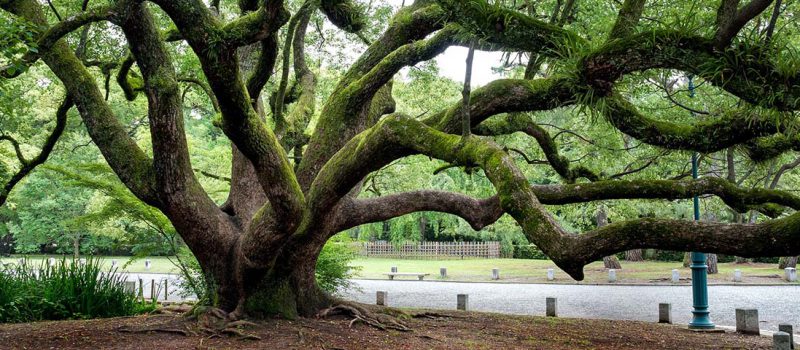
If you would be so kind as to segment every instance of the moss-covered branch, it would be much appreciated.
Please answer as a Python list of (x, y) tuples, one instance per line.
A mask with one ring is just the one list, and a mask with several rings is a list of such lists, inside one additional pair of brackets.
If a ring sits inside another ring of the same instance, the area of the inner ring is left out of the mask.
[(466, 35), (472, 35), (485, 42), (503, 47), (510, 50), (525, 52), (533, 52), (550, 57), (560, 57), (564, 56), (563, 48), (578, 45), (582, 45), (587, 42), (575, 33), (565, 30), (556, 25), (547, 23), (510, 9), (491, 4), (484, 0), (435, 0), (447, 14), (447, 21), (458, 23), (463, 28)]
[(603, 110), (607, 120), (616, 128), (622, 132), (643, 142), (665, 148), (677, 150), (692, 150), (705, 153), (714, 152), (747, 142), (753, 139), (779, 133), (786, 125), (776, 120), (776, 116), (759, 114), (753, 110), (733, 110), (718, 118), (689, 125), (653, 119), (642, 114), (631, 104), (617, 93), (605, 100), (606, 104)]
[[(199, 58), (204, 72), (211, 88), (218, 100), (222, 118), (219, 124), (225, 133), (237, 147), (253, 163), (259, 182), (271, 203), (268, 208), (274, 215), (286, 219), (281, 221), (283, 234), (293, 231), (301, 217), (304, 206), (304, 197), (284, 150), (273, 132), (255, 110), (253, 101), (241, 76), (235, 48), (240, 45), (265, 39), (270, 35), (261, 36), (265, 30), (273, 34), (288, 20), (282, 1), (271, 1), (257, 11), (241, 17), (241, 22), (223, 25), (200, 0), (184, 0), (170, 1), (154, 0), (171, 18), (183, 37), (187, 41)], [(262, 21), (249, 17), (264, 12), (270, 20)]]
[[(149, 204), (158, 206), (160, 202), (156, 195), (155, 175), (151, 160), (128, 134), (126, 129), (116, 118), (96, 85), (95, 80), (63, 40), (59, 40), (41, 55), (43, 60), (63, 83), (72, 98), (82, 117), (90, 136), (108, 162), (128, 188), (138, 197)], [(3, 5), (3, 9), (26, 19), (43, 28), (47, 28), (46, 18), (38, 2), (31, 0), (14, 0)]]
[[(583, 279), (583, 266), (600, 257), (621, 251), (638, 248), (650, 248), (705, 251), (736, 255), (759, 256), (792, 255), (800, 252), (800, 242), (796, 239), (800, 232), (800, 213), (762, 225), (747, 225), (701, 224), (698, 229), (704, 231), (700, 239), (691, 236), (687, 228), (698, 228), (698, 224), (670, 220), (636, 221), (644, 226), (652, 222), (652, 230), (640, 231), (626, 230), (626, 224), (617, 224), (580, 235), (565, 232), (546, 211), (525, 177), (515, 166), (513, 159), (497, 145), (477, 137), (462, 138), (456, 135), (442, 133), (415, 121), (398, 116), (388, 117), (350, 142), (325, 165), (313, 186), (309, 196), (313, 215), (322, 215), (335, 206), (362, 177), (397, 158), (410, 154), (419, 153), (457, 164), (472, 164), (481, 167), (498, 192), (498, 201), (501, 208), (519, 223), (528, 239), (539, 247), (560, 267), (577, 280)], [(733, 204), (741, 194), (726, 188), (727, 180), (718, 182), (705, 182), (711, 192), (714, 186), (720, 186)], [(660, 185), (656, 188), (686, 193), (681, 186), (673, 187)], [(634, 196), (649, 192), (643, 188), (635, 188)], [(631, 183), (616, 189), (634, 189)], [(615, 193), (607, 188), (599, 193)], [(655, 229), (672, 232), (669, 236)], [(656, 235), (659, 239), (649, 239), (649, 234)], [(768, 200), (783, 200), (776, 196)]]
[(571, 167), (570, 160), (559, 154), (558, 147), (549, 132), (534, 122), (528, 115), (520, 114), (509, 114), (505, 120), (493, 122), (494, 121), (487, 121), (481, 124), (476, 127), (476, 134), (483, 135), (499, 135), (512, 134), (518, 132), (523, 132), (536, 140), (545, 155), (548, 162), (555, 171), (568, 183), (573, 183), (580, 178), (585, 178), (591, 181), (598, 181), (601, 177), (589, 169), (582, 166), (575, 167)]
[[(745, 189), (719, 178), (704, 178), (696, 180), (640, 180), (626, 181), (608, 180), (585, 184), (555, 185), (535, 185), (530, 188), (541, 203), (547, 205), (561, 205), (608, 200), (631, 199), (661, 199), (666, 200), (689, 199), (694, 196), (715, 195), (737, 212), (745, 212), (751, 209), (758, 209), (767, 204), (776, 204), (800, 211), (800, 198), (784, 191), (761, 189)], [(433, 190), (421, 190), (400, 193), (380, 197), (350, 200), (345, 198), (337, 213), (337, 232), (363, 224), (387, 220), (414, 212), (431, 211), (453, 214), (466, 220), (477, 231), (495, 222), (505, 213), (501, 208), (498, 196), (481, 199), (474, 198), (458, 193)]]
[(34, 158), (27, 160), (23, 155), (16, 140), (0, 136), (0, 140), (9, 140), (13, 144), (19, 160), (22, 165), (6, 182), (0, 190), (0, 206), (4, 205), (12, 189), (38, 166), (46, 162), (64, 131), (67, 123), (67, 113), (74, 105), (73, 101), (67, 96), (57, 109), (56, 114), (56, 124), (42, 146), (38, 154)]
[[(30, 51), (23, 56), (22, 61), (27, 64), (32, 64), (40, 58), (41, 54), (49, 50), (64, 37), (74, 31), (90, 23), (107, 20), (114, 16), (119, 9), (116, 3), (111, 5), (104, 5), (84, 11), (59, 22), (52, 26), (42, 26), (42, 34), (37, 38), (36, 51)], [(13, 74), (6, 68), (0, 68), (0, 76), (7, 78), (12, 78), (17, 76), (23, 72), (15, 69)], [(9, 0), (9, 6), (13, 3)]]
[(584, 83), (593, 88), (598, 95), (610, 94), (614, 83), (625, 74), (658, 68), (668, 68), (681, 70), (698, 76), (752, 104), (781, 111), (788, 111), (800, 109), (800, 71), (786, 72), (775, 65), (769, 57), (778, 53), (763, 45), (737, 46), (720, 51), (714, 47), (714, 40), (673, 31), (651, 31), (644, 33), (633, 35), (609, 43), (585, 57), (579, 65), (579, 75)]

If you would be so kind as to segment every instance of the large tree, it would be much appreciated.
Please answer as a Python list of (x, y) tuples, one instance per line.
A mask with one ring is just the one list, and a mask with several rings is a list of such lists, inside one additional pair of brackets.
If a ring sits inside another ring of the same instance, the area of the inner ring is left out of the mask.
[[(691, 9), (693, 17), (713, 20), (688, 23), (658, 21), (671, 7), (660, 2), (649, 9), (645, 0), (626, 0), (607, 28), (599, 28), (590, 14), (576, 15), (581, 0), (558, 1), (544, 18), (533, 1), (497, 4), (481, 0), (419, 0), (398, 10), (384, 32), (371, 39), (360, 5), (349, 0), (308, 0), (291, 13), (283, 0), (240, 0), (236, 17), (219, 14), (226, 1), (174, 0), (121, 0), (80, 6), (56, 21), (47, 13), (54, 8), (35, 0), (0, 0), (0, 7), (15, 18), (35, 25), (35, 48), (1, 71), (7, 79), (20, 75), (23, 67), (41, 61), (60, 79), (69, 97), (63, 107), (76, 106), (89, 135), (115, 173), (133, 194), (166, 215), (216, 285), (220, 308), (234, 316), (276, 314), (309, 315), (338, 302), (315, 284), (315, 261), (327, 239), (346, 229), (421, 211), (434, 211), (458, 215), (478, 230), (509, 214), (528, 238), (574, 279), (582, 280), (584, 265), (618, 252), (646, 248), (721, 253), (746, 257), (799, 255), (800, 251), (800, 212), (758, 224), (730, 224), (654, 218), (620, 221), (580, 234), (564, 231), (544, 206), (617, 199), (679, 199), (714, 194), (739, 214), (755, 209), (775, 215), (800, 208), (800, 197), (775, 189), (747, 189), (721, 178), (626, 180), (584, 167), (573, 167), (532, 113), (577, 106), (572, 115), (594, 113), (631, 138), (663, 149), (711, 153), (737, 146), (758, 162), (800, 149), (800, 136), (794, 133), (800, 101), (800, 74), (791, 61), (791, 41), (773, 39), (777, 21), (788, 9), (764, 0), (740, 4), (738, 0), (704, 1)], [(528, 56), (525, 78), (498, 80), (473, 90), (466, 79), (463, 100), (446, 109), (414, 117), (395, 111), (391, 81), (401, 69), (432, 59), (452, 45)], [(179, 83), (197, 84), (208, 93), (219, 116), (215, 123), (233, 143), (229, 200), (218, 206), (201, 187), (190, 159)], [(479, 168), (492, 183), (497, 195), (487, 198), (425, 189), (369, 198), (358, 198), (364, 178), (396, 160), (413, 155), (426, 155), (472, 172)], [(742, 101), (741, 105), (718, 110), (698, 123), (652, 117), (639, 110), (627, 94), (656, 69), (678, 77), (686, 74)], [(316, 75), (307, 64), (305, 40), (312, 16), (321, 12), (341, 30), (355, 33), (369, 46), (343, 74), (317, 113)], [(119, 121), (88, 65), (117, 71), (117, 82), (130, 100), (146, 99), (152, 151), (142, 149)], [(97, 62), (77, 54), (64, 37), (101, 20), (120, 27), (130, 54), (120, 62)], [(531, 185), (506, 147), (499, 146), (496, 137), (521, 132), (535, 139), (547, 160), (564, 184)], [(179, 75), (174, 64), (176, 54), (195, 56), (201, 69), (194, 78)], [(270, 79), (278, 85), (270, 96), (261, 96)]]

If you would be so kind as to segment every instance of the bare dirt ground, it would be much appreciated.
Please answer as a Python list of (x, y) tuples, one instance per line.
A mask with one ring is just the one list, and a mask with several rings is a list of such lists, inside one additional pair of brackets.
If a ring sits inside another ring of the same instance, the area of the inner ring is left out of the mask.
[[(694, 333), (677, 326), (641, 322), (510, 316), (484, 313), (440, 312), (437, 318), (407, 319), (407, 324), (415, 330), (409, 332), (383, 331), (358, 323), (350, 326), (350, 320), (343, 317), (326, 319), (266, 320), (241, 331), (258, 336), (261, 340), (247, 340), (236, 336), (210, 337), (197, 330), (195, 322), (186, 321), (179, 315), (154, 315), (97, 320), (41, 322), (20, 324), (0, 324), (0, 349), (318, 349), (322, 350), (347, 349), (603, 349), (771, 349), (771, 339), (754, 336), (745, 336), (732, 333), (718, 334)], [(126, 328), (159, 328), (186, 331), (188, 335), (156, 331), (140, 333), (120, 332)]]

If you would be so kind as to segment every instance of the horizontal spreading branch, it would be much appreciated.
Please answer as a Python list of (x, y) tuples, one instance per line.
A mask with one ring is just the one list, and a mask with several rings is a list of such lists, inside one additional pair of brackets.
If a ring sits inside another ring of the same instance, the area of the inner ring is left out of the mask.
[[(583, 279), (583, 266), (605, 255), (635, 248), (650, 248), (708, 252), (752, 256), (765, 256), (792, 255), (800, 252), (800, 213), (759, 225), (727, 224), (699, 224), (675, 220), (640, 220), (630, 224), (623, 222), (579, 235), (565, 232), (545, 209), (525, 177), (516, 167), (512, 158), (500, 147), (484, 139), (473, 137), (463, 138), (456, 135), (442, 133), (413, 120), (398, 116), (391, 116), (384, 119), (374, 127), (359, 135), (336, 154), (320, 173), (309, 195), (313, 213), (334, 207), (361, 178), (396, 159), (411, 154), (422, 154), (456, 164), (471, 164), (481, 167), (498, 192), (497, 200), (502, 211), (512, 216), (522, 228), (529, 241), (535, 244), (560, 267), (578, 281)], [(727, 182), (705, 181), (712, 190), (722, 190), (732, 203), (742, 202), (736, 199), (740, 194), (720, 186)], [(645, 187), (636, 188), (629, 183), (619, 189), (632, 189), (637, 193), (649, 193)], [(465, 205), (482, 207), (489, 204), (473, 202)], [(673, 191), (691, 192), (678, 185)], [(690, 235), (695, 228), (702, 233), (698, 236)], [(405, 205), (414, 205), (408, 199)], [(399, 197), (392, 197), (396, 204)], [(615, 193), (607, 190), (601, 193)]]
[(479, 125), (476, 129), (476, 134), (483, 135), (501, 135), (522, 132), (534, 138), (539, 145), (552, 168), (568, 183), (573, 183), (580, 178), (586, 178), (591, 181), (598, 181), (601, 177), (583, 166), (571, 167), (570, 160), (560, 154), (557, 146), (554, 140), (546, 130), (534, 122), (529, 116), (518, 114), (510, 114), (506, 120), (494, 123), (487, 121)]
[[(563, 205), (608, 200), (631, 199), (657, 199), (670, 200), (689, 199), (695, 196), (712, 195), (719, 197), (723, 202), (737, 212), (742, 213), (752, 209), (759, 209), (766, 204), (776, 204), (800, 211), (800, 197), (781, 191), (761, 188), (745, 189), (737, 186), (721, 178), (710, 177), (694, 180), (609, 180), (583, 184), (553, 185), (535, 185), (530, 188), (543, 205)], [(457, 193), (434, 190), (420, 190), (377, 197), (346, 201), (339, 210), (338, 232), (363, 224), (387, 220), (414, 212), (429, 211), (448, 213), (461, 217), (469, 223), (473, 229), (479, 230), (495, 222), (505, 213), (500, 206), (499, 196), (480, 199)]]

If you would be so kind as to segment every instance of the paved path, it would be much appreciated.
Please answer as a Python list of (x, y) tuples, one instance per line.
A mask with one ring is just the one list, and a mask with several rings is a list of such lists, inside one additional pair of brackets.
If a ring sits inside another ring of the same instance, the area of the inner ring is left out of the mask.
[[(456, 309), (456, 294), (469, 294), (470, 310), (516, 314), (545, 315), (545, 297), (558, 297), (559, 316), (570, 317), (626, 320), (657, 321), (658, 303), (672, 303), (673, 321), (678, 324), (687, 324), (691, 319), (692, 294), (690, 286), (614, 286), (539, 284), (455, 283), (451, 282), (354, 280), (355, 287), (361, 290), (351, 290), (343, 293), (346, 298), (365, 303), (375, 303), (375, 294), (377, 290), (389, 291), (388, 301), (391, 306), (404, 307)], [(762, 330), (777, 331), (777, 323), (793, 323), (796, 330), (800, 329), (800, 286), (709, 286), (711, 318), (719, 326), (735, 326), (735, 308), (758, 308)]]

